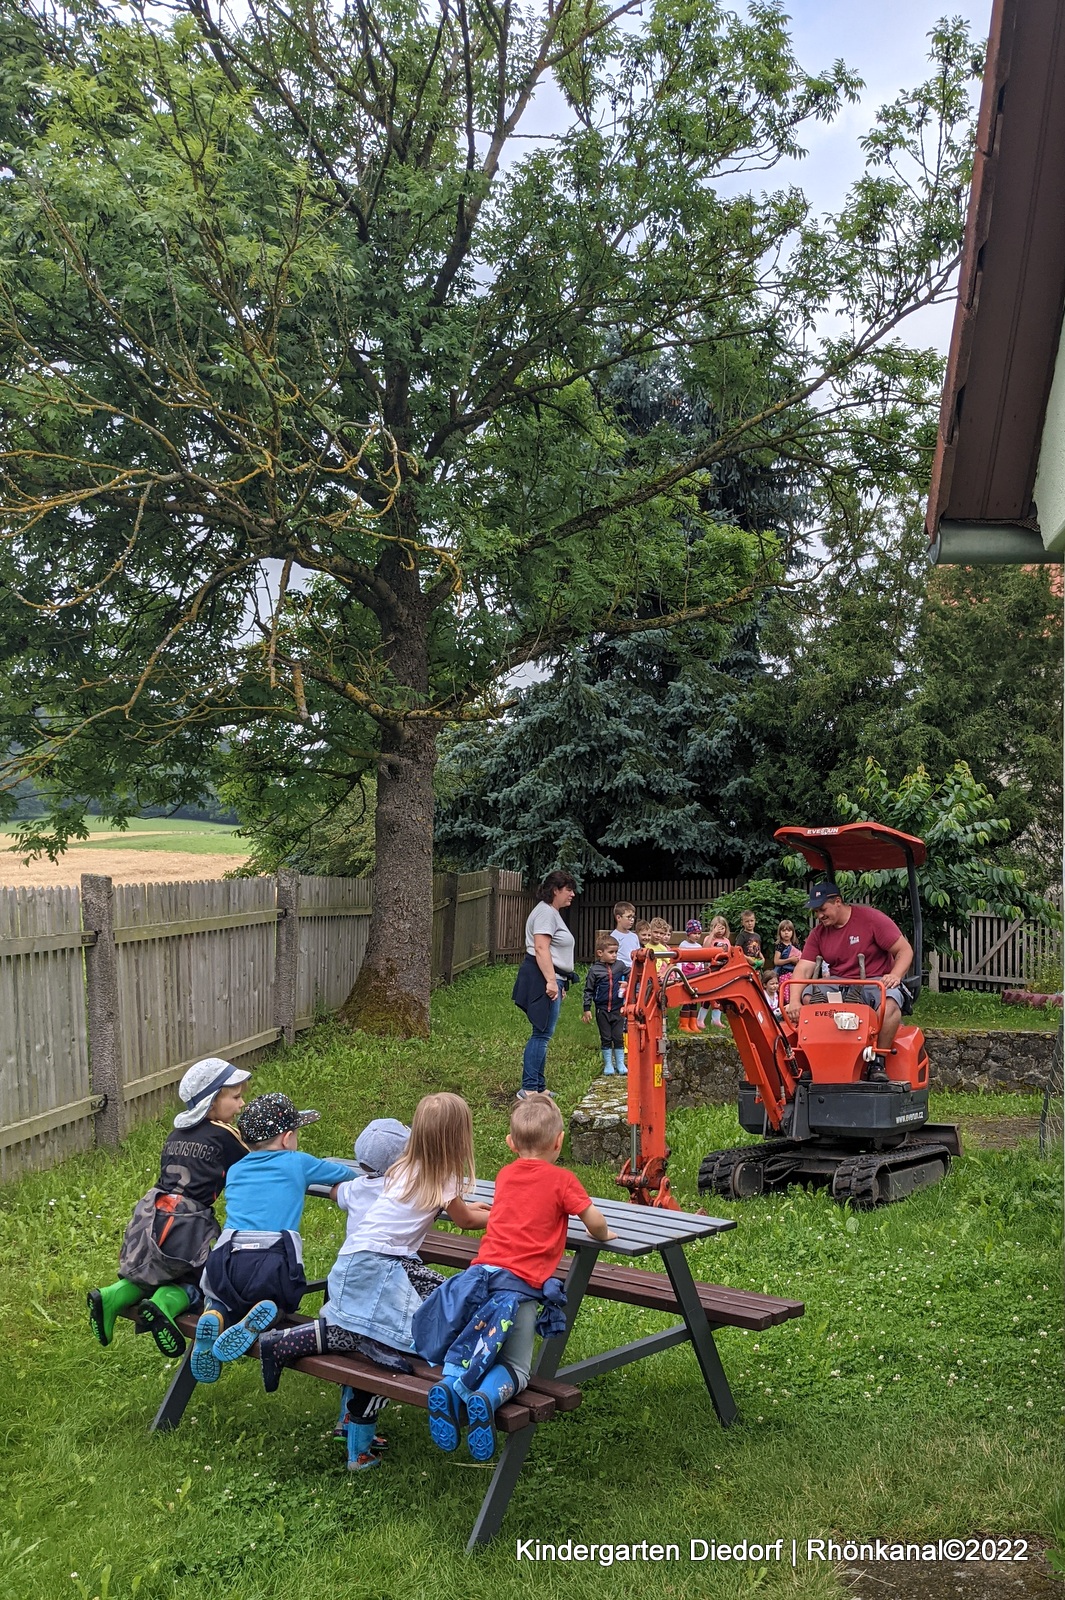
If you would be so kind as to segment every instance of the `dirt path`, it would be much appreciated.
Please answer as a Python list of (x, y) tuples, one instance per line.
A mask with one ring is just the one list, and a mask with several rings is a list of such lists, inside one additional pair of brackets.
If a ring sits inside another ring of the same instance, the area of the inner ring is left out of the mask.
[(215, 879), (241, 866), (246, 858), (240, 852), (230, 855), (158, 850), (140, 850), (125, 847), (112, 850), (96, 847), (88, 849), (73, 847), (55, 864), (46, 859), (24, 866), (17, 857), (0, 850), (0, 886), (22, 887), (78, 884), (82, 873), (108, 875), (117, 883)]

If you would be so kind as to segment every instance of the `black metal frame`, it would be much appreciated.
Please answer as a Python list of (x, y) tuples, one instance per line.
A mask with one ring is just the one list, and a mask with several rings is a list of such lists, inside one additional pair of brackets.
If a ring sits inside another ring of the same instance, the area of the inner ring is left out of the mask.
[[(891, 841), (904, 854), (913, 931), (914, 970), (903, 981), (914, 1003), (918, 997), (922, 986), (923, 950), (923, 923), (914, 857), (909, 845), (900, 840)], [(803, 854), (807, 850), (821, 858), (830, 879), (834, 880), (836, 871), (830, 851), (824, 844), (810, 840), (804, 840), (802, 846)]]

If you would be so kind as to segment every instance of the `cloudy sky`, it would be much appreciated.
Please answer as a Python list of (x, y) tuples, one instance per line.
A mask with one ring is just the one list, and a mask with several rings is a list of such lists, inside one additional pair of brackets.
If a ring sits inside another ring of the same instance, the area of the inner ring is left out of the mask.
[(807, 142), (811, 159), (803, 165), (805, 187), (817, 204), (835, 204), (860, 169), (859, 137), (871, 123), (876, 108), (903, 89), (919, 83), (927, 70), (928, 35), (938, 18), (947, 15), (964, 17), (977, 39), (985, 40), (989, 25), (992, 0), (893, 0), (887, 5), (878, 0), (792, 0), (789, 8), (797, 58), (807, 70), (820, 68), (841, 57), (866, 83), (860, 106), (848, 107), (830, 127), (815, 129)]

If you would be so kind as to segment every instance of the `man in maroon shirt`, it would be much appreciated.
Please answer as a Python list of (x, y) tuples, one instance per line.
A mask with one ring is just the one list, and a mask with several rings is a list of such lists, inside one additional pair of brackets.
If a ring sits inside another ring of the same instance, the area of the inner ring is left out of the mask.
[[(816, 925), (805, 942), (793, 974), (786, 1014), (797, 1024), (803, 982), (814, 976), (819, 958), (824, 964), (825, 975), (841, 981), (868, 978), (884, 979), (887, 989), (884, 1023), (877, 1043), (878, 1054), (886, 1054), (892, 1047), (907, 998), (900, 986), (913, 961), (913, 947), (891, 918), (870, 906), (845, 904), (834, 882), (822, 882), (814, 887), (806, 904), (816, 912)], [(869, 986), (860, 991), (864, 1004), (879, 1007), (880, 989)], [(874, 1076), (884, 1076), (882, 1067)]]

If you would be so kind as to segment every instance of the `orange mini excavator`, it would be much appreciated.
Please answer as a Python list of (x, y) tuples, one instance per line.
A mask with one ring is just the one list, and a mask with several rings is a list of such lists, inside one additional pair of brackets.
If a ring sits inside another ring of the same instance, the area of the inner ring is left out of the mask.
[[(772, 1010), (761, 982), (737, 947), (727, 951), (707, 950), (702, 972), (684, 974), (678, 952), (635, 951), (624, 1009), (627, 1018), (628, 1110), (633, 1150), (617, 1180), (638, 1203), (675, 1209), (666, 1168), (666, 1008), (694, 1002), (719, 1008), (728, 1019), (745, 1074), (739, 1090), (739, 1124), (764, 1142), (709, 1153), (700, 1166), (698, 1190), (733, 1199), (750, 1198), (798, 1181), (829, 1185), (833, 1198), (867, 1209), (895, 1201), (943, 1178), (962, 1147), (956, 1127), (928, 1124), (929, 1064), (922, 1032), (916, 1026), (900, 1025), (890, 1052), (876, 1052), (885, 1012), (885, 983), (873, 977), (845, 983), (830, 975), (805, 983), (798, 1024)], [(904, 982), (914, 999), (920, 985), (922, 938), (916, 867), (926, 859), (923, 841), (874, 822), (813, 829), (783, 827), (774, 836), (802, 853), (813, 868), (831, 879), (837, 870), (906, 869), (913, 920), (914, 973)], [(878, 1004), (867, 1004), (861, 989), (878, 991)]]

